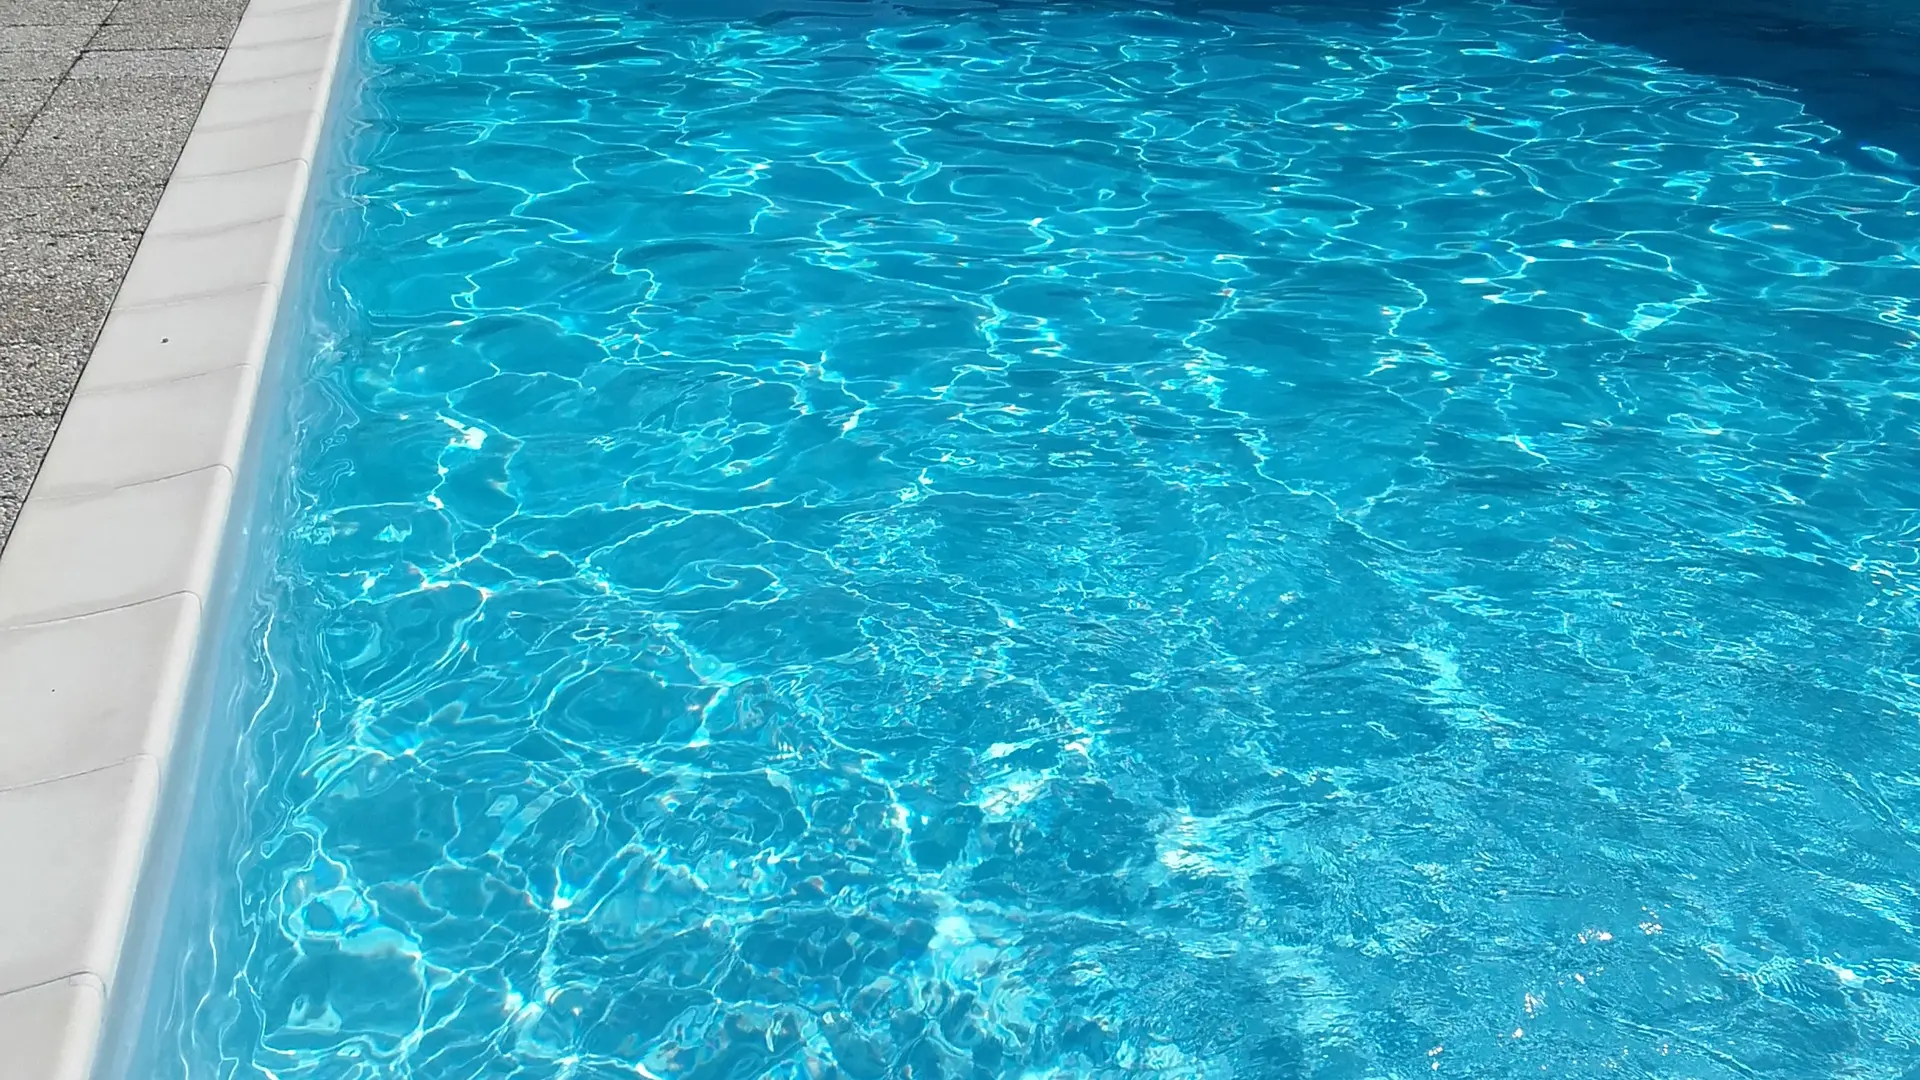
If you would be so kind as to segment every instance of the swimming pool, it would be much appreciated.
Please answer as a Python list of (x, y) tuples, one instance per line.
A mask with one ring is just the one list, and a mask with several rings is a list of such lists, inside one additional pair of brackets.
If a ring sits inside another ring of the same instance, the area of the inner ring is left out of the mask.
[(828, 5), (778, 16), (742, 6), (384, 1), (365, 16), (364, 57), (288, 397), (288, 478), (264, 501), (231, 698), (239, 738), (214, 835), (221, 873), (193, 882), (140, 1054), (145, 1075), (310, 1077), (1903, 1076), (1920, 1046), (1916, 577), (1916, 191), (1895, 152), (1846, 138), (1783, 89), (1684, 69), (1573, 29), (1549, 8), (1465, 0), (1395, 9)]

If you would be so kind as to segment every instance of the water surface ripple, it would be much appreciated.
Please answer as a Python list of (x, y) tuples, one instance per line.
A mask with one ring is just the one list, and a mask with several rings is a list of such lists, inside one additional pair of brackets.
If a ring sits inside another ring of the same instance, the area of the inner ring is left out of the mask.
[(1828, 151), (1834, 135), (1781, 88), (1692, 74), (1571, 31), (1536, 5), (1436, 0), (1356, 24), (1248, 4), (1220, 13), (1119, 3), (757, 12), (739, 4), (383, 0), (367, 20), (351, 156), (325, 220), (338, 238), (294, 384), (293, 473), (261, 549), (228, 876), (158, 1007), (169, 1018), (153, 1075), (319, 1080), (850, 1078), (1908, 1077), (1920, 1054), (1920, 682), (1915, 593), (1920, 584), (1920, 200), (1911, 184)]

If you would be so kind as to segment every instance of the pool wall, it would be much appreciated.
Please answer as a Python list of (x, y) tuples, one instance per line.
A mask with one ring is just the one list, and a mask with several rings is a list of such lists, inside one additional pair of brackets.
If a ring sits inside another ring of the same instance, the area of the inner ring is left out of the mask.
[[(295, 273), (317, 155), (327, 143), (326, 122), (354, 0), (255, 0), (248, 8), (119, 293), (0, 563), (0, 864), (8, 870), (0, 898), (0, 1036), (6, 1076), (77, 1080), (93, 1071), (105, 1017), (138, 1012), (132, 991), (144, 985), (172, 868), (180, 864), (195, 757), (210, 665), (199, 646), (235, 576), (231, 568), (266, 443), (255, 409), (281, 330), (280, 300)], [(131, 1020), (109, 1024), (115, 1043), (132, 1036)]]

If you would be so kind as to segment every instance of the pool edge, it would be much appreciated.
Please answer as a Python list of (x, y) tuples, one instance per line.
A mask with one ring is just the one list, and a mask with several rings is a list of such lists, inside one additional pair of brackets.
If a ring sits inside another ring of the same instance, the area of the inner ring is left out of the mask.
[(151, 850), (162, 781), (167, 777), (235, 500), (283, 293), (293, 264), (356, 0), (251, 0), (115, 300), (0, 562), (0, 864), (32, 888), (0, 889), (0, 1042), (8, 1047), (6, 1074), (81, 1080), (93, 1067), (143, 871)]

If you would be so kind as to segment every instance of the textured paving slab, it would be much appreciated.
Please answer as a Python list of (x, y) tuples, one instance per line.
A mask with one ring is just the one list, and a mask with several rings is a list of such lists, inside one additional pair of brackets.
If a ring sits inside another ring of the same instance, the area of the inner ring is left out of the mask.
[(247, 0), (0, 0), (0, 550), (4, 547), (97, 334), (173, 168)]

